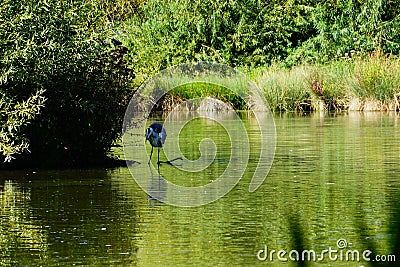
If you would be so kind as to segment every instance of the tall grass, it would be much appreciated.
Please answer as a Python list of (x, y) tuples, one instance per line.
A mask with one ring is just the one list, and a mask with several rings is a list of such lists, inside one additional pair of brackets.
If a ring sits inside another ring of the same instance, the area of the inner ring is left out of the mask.
[(378, 54), (374, 54), (366, 60), (356, 60), (355, 63), (353, 77), (353, 90), (356, 95), (362, 98), (370, 98), (389, 103), (397, 98), (400, 91), (400, 61), (398, 57), (396, 58), (381, 56)]
[[(289, 69), (281, 68), (276, 64), (269, 67), (248, 70), (247, 74), (255, 81), (262, 90), (271, 108), (278, 111), (309, 110), (345, 110), (350, 108), (361, 110), (399, 110), (400, 90), (400, 61), (398, 57), (386, 56), (376, 53), (366, 57), (353, 59), (349, 58), (330, 62), (326, 64), (303, 64)], [(361, 103), (357, 108), (351, 107), (351, 103), (356, 99)], [(373, 106), (366, 104), (376, 102)]]
[[(377, 52), (366, 57), (360, 58), (346, 58), (323, 64), (302, 64), (288, 69), (276, 64), (264, 67), (252, 68), (239, 68), (243, 72), (258, 85), (273, 111), (303, 111), (326, 110), (399, 110), (400, 92), (400, 58), (382, 55)], [(210, 79), (209, 83), (189, 83), (174, 89), (163, 99), (162, 109), (169, 109), (179, 102), (189, 99), (207, 96), (217, 98), (232, 105), (235, 109), (247, 109), (246, 100), (249, 100), (249, 96), (240, 81), (234, 80), (224, 83), (227, 88), (216, 85), (221, 76), (214, 79)], [(233, 89), (240, 94), (235, 94), (229, 89)]]
[(263, 92), (272, 110), (286, 111), (291, 110), (295, 110), (310, 109), (310, 91), (308, 88), (308, 82), (305, 73), (306, 66), (301, 66), (290, 69), (281, 69), (276, 65), (272, 65), (271, 67), (255, 69), (256, 70), (250, 70), (249, 75), (256, 83)]

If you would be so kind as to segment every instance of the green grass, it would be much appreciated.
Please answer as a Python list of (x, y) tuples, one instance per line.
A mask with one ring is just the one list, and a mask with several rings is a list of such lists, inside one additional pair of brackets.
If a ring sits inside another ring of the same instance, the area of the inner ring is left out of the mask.
[[(323, 64), (302, 64), (288, 69), (275, 64), (266, 67), (248, 68), (239, 68), (238, 70), (246, 74), (261, 90), (273, 111), (304, 111), (327, 110), (347, 110), (356, 98), (360, 104), (356, 109), (363, 110), (377, 109), (382, 110), (399, 110), (400, 90), (400, 60), (396, 57), (374, 54), (363, 58), (350, 58), (342, 59)], [(169, 92), (164, 101), (163, 109), (171, 109), (176, 103), (195, 98), (214, 97), (232, 105), (236, 109), (248, 109), (245, 100), (249, 100), (250, 97), (246, 88), (241, 81), (218, 77), (212, 77), (206, 82), (187, 83), (177, 87)], [(221, 79), (224, 79), (223, 86), (219, 86)], [(375, 103), (371, 109), (367, 103)], [(232, 93), (237, 91), (239, 94)], [(175, 80), (173, 83), (178, 84)], [(230, 88), (234, 88), (233, 92)]]
[(353, 90), (356, 95), (363, 98), (370, 98), (385, 102), (393, 101), (396, 96), (397, 98), (400, 91), (400, 58), (384, 57), (378, 55), (374, 55), (365, 60), (357, 60), (355, 63), (353, 77)]
[[(238, 69), (247, 75), (261, 90), (273, 111), (304, 111), (327, 110), (347, 110), (351, 106), (351, 102), (356, 99), (362, 104), (355, 109), (364, 110), (372, 109), (366, 103), (375, 103), (374, 107), (379, 110), (399, 110), (400, 90), (400, 60), (396, 57), (374, 54), (367, 57), (351, 59), (351, 58), (337, 60), (324, 64), (303, 64), (288, 69), (275, 64), (265, 67)], [(176, 103), (195, 98), (214, 97), (232, 105), (236, 109), (247, 109), (246, 101), (250, 98), (245, 86), (238, 80), (224, 79), (223, 86), (219, 86), (222, 77), (211, 77), (208, 82), (187, 83), (177, 87), (169, 92), (164, 99), (163, 109), (171, 109)], [(233, 88), (239, 95), (234, 93), (228, 88)]]
[(198, 98), (212, 97), (220, 100), (231, 105), (234, 108), (238, 110), (247, 109), (247, 107), (244, 99), (227, 88), (216, 84), (210, 83), (193, 83), (189, 84), (186, 84), (178, 87), (170, 91), (168, 97), (183, 100)]
[(281, 68), (276, 64), (268, 67), (247, 70), (246, 73), (262, 90), (272, 110), (283, 111), (318, 110), (322, 108), (328, 110), (345, 110), (349, 108), (351, 101), (357, 98), (362, 102), (369, 101), (374, 101), (378, 103), (381, 110), (399, 110), (400, 90), (400, 58), (375, 54), (367, 57), (352, 59), (348, 58), (330, 62), (326, 64), (304, 64), (287, 69)]

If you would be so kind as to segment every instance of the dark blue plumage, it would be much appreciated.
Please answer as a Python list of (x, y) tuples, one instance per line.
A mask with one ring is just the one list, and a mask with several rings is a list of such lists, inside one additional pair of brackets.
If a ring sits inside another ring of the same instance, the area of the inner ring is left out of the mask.
[(167, 136), (166, 132), (163, 126), (159, 123), (152, 123), (146, 131), (146, 140), (147, 142), (148, 140), (152, 147), (149, 162), (150, 163), (154, 147), (158, 147), (158, 163), (160, 163), (159, 159), (160, 147), (163, 147), (165, 141)]

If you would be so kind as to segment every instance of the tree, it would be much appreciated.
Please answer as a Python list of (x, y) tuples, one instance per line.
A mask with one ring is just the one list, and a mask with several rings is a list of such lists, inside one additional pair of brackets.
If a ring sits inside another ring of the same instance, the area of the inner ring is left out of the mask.
[[(96, 161), (105, 156), (111, 145), (120, 134), (124, 111), (131, 92), (129, 84), (134, 75), (125, 65), (126, 48), (119, 44), (113, 44), (108, 41), (113, 35), (104, 21), (103, 11), (96, 1), (39, 1), (5, 0), (0, 3), (0, 72), (1, 95), (6, 103), (18, 103), (14, 109), (25, 104), (30, 109), (29, 116), (14, 116), (11, 108), (2, 108), (2, 120), (6, 121), (13, 116), (19, 125), (13, 133), (14, 140), (23, 140), (21, 148), (15, 149), (15, 153), (27, 150), (29, 141), (31, 154), (23, 154), (21, 161), (37, 159), (48, 164), (83, 164)], [(7, 160), (11, 159), (3, 149), (3, 155)], [(19, 144), (12, 141), (8, 144)]]

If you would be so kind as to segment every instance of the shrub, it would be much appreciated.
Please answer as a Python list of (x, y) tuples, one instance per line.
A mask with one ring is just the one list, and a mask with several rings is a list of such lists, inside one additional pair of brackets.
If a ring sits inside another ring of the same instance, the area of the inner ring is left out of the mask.
[(278, 1), (259, 1), (253, 0), (213, 1), (209, 0), (199, 1), (181, 0), (177, 1), (169, 0), (160, 1), (156, 0), (150, 0), (141, 6), (141, 16), (136, 16), (125, 23), (125, 31), (120, 35), (131, 50), (137, 72), (143, 76), (138, 79), (139, 84), (156, 72), (172, 65), (190, 61), (213, 61), (227, 64), (231, 66), (241, 66), (245, 65), (254, 66), (268, 64), (273, 60), (286, 58), (291, 49), (301, 44), (313, 31), (308, 14), (311, 9), (300, 1), (290, 0), (285, 3)]
[(14, 103), (7, 95), (3, 94), (0, 100), (0, 120), (1, 124), (0, 131), (0, 151), (4, 158), (4, 162), (9, 162), (14, 159), (14, 155), (28, 150), (28, 140), (19, 134), (21, 127), (22, 127), (30, 123), (40, 111), (44, 102), (43, 91), (38, 91), (36, 95), (32, 96), (25, 101)]
[(357, 56), (365, 56), (378, 50), (386, 54), (394, 54), (398, 55), (400, 52), (400, 37), (399, 33), (400, 23), (400, 18), (398, 15), (400, 11), (400, 0), (382, 1), (371, 0), (365, 1), (355, 1), (351, 0), (341, 1), (337, 1), (325, 0), (313, 6), (311, 14), (312, 25), (316, 30), (315, 34), (308, 36), (306, 41), (293, 49), (285, 62), (289, 66), (306, 61), (309, 62), (325, 62), (337, 58), (347, 58)]
[(286, 66), (292, 66), (304, 62), (326, 62), (332, 59), (366, 55), (380, 49), (385, 53), (400, 54), (400, 37), (399, 0), (383, 1), (370, 0), (366, 1), (330, 1), (304, 1), (300, 0), (278, 1), (238, 0), (229, 1), (149, 0), (140, 6), (140, 15), (126, 21), (123, 36), (132, 52), (139, 73), (143, 75), (139, 83), (161, 69), (180, 63), (190, 61), (214, 61), (232, 66), (261, 66), (280, 61)]
[[(25, 159), (38, 159), (42, 162), (61, 164), (69, 164), (89, 162), (104, 157), (113, 142), (119, 135), (126, 103), (129, 99), (129, 81), (132, 77), (130, 70), (125, 67), (124, 56), (128, 51), (117, 42), (113, 45), (108, 42), (113, 35), (105, 20), (104, 14), (99, 1), (35, 1), (5, 0), (0, 2), (0, 50), (1, 92), (4, 99), (11, 99), (11, 103), (26, 103), (33, 112), (23, 120), (21, 116), (16, 119), (20, 121), (20, 125), (14, 134), (17, 140), (30, 140), (31, 155), (23, 155)], [(14, 115), (3, 108), (3, 122), (8, 120)], [(43, 101), (29, 101), (31, 95), (46, 99), (43, 108)], [(20, 149), (16, 149), (15, 153), (27, 149), (26, 141)], [(9, 158), (3, 151), (3, 156)]]

